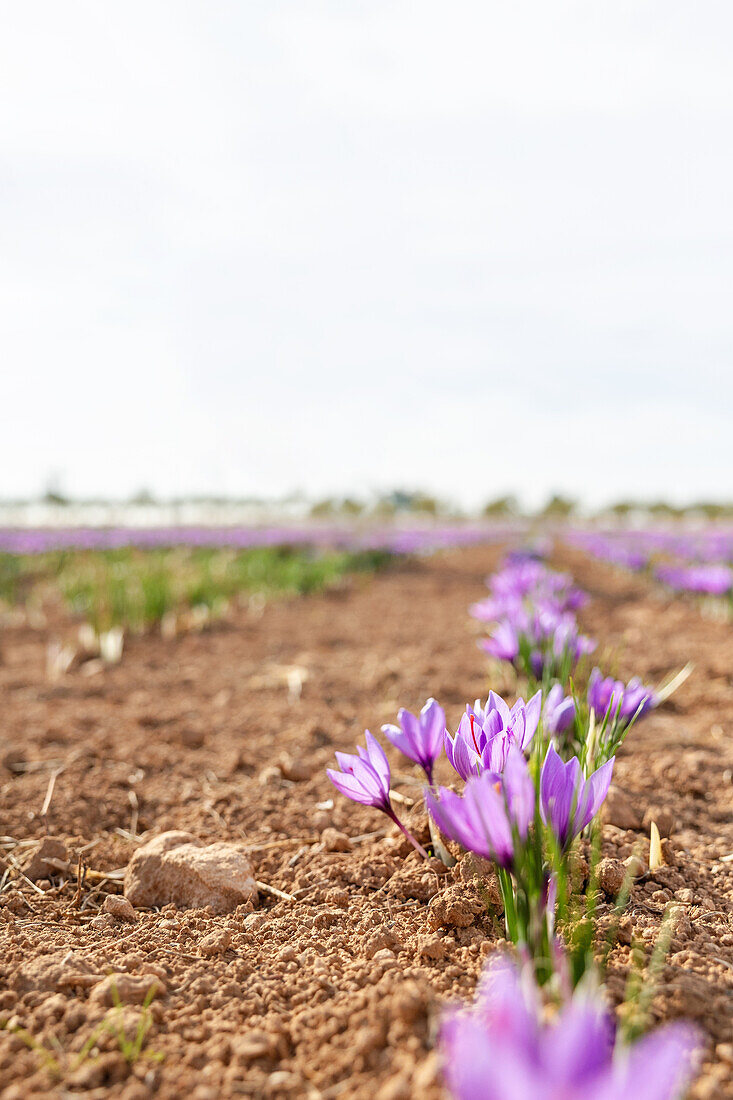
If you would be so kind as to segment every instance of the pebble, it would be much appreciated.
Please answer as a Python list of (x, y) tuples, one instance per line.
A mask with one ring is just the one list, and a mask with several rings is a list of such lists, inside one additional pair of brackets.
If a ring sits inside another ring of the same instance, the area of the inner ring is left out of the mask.
[(647, 865), (643, 858), (637, 855), (631, 855), (624, 860), (623, 863), (625, 868), (631, 868), (632, 878), (640, 878), (647, 870)]
[(439, 936), (422, 936), (419, 941), (419, 954), (420, 958), (425, 958), (437, 961), (444, 958), (447, 953), (446, 943)]
[(348, 835), (332, 827), (327, 827), (321, 834), (321, 842), (325, 851), (330, 852), (347, 852), (352, 850), (352, 842)]
[(273, 765), (269, 765), (262, 769), (258, 776), (258, 783), (263, 786), (278, 784), (283, 777), (280, 768)]
[(278, 762), (280, 771), (283, 777), (293, 782), (302, 782), (309, 779), (311, 772), (307, 764), (301, 759), (293, 757), (284, 752), (280, 757)]
[(111, 974), (95, 985), (90, 996), (90, 1001), (107, 1005), (124, 1004), (142, 1004), (147, 1000), (151, 1000), (155, 997), (166, 995), (167, 989), (163, 980), (155, 974), (132, 975), (120, 972)]
[(224, 953), (229, 947), (231, 943), (231, 933), (226, 929), (210, 933), (199, 944), (199, 951), (205, 956), (210, 957)]
[(180, 907), (202, 908), (209, 906), (213, 914), (219, 915), (233, 911), (240, 904), (257, 901), (257, 891), (249, 858), (236, 846), (222, 841), (204, 847), (193, 835), (176, 831), (163, 833), (135, 851), (125, 874), (124, 893), (129, 902), (136, 906), (153, 907), (173, 903)]
[(104, 912), (117, 919), (131, 923), (137, 922), (137, 916), (133, 907), (128, 899), (124, 896), (114, 895), (111, 894), (106, 897), (102, 908)]
[(626, 877), (627, 869), (621, 861), (611, 858), (602, 858), (598, 866), (598, 880), (601, 888), (608, 897), (616, 898), (621, 890)]

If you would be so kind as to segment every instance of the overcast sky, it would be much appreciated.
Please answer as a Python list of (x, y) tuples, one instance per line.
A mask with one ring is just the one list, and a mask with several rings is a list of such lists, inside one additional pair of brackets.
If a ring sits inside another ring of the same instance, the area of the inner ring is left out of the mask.
[(0, 497), (38, 493), (53, 479), (71, 494), (280, 493), (299, 488), (314, 495), (400, 486), (423, 487), (471, 505), (511, 490), (534, 504), (556, 489), (596, 504), (617, 496), (733, 497), (733, 5), (727, 0), (442, 1), (362, 0), (127, 0), (123, 3), (0, 0), (0, 370), (2, 377)]

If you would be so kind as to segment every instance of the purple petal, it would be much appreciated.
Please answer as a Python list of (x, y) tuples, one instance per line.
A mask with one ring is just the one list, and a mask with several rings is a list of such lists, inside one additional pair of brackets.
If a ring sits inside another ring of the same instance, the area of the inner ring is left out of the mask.
[(420, 714), (420, 724), (422, 732), (423, 742), (428, 758), (434, 761), (440, 753), (443, 739), (443, 733), (446, 725), (445, 714), (443, 709), (434, 698), (430, 698), (423, 707)]
[(667, 1025), (640, 1039), (630, 1050), (616, 1075), (615, 1091), (608, 1094), (609, 1099), (634, 1095), (645, 1100), (678, 1100), (691, 1080), (696, 1067), (696, 1056), (701, 1048), (701, 1036), (693, 1026), (681, 1022)]
[(368, 729), (365, 733), (365, 737), (369, 761), (382, 782), (386, 792), (389, 789), (391, 778), (390, 766), (385, 753), (381, 746)]
[(509, 724), (511, 717), (511, 711), (504, 699), (490, 690), (488, 698), (486, 710), (487, 714), (492, 710), (498, 712), (504, 728)]
[(361, 784), (351, 775), (347, 775), (334, 769), (326, 769), (326, 774), (335, 787), (344, 795), (350, 799), (366, 805), (373, 805), (374, 801), (373, 796), (365, 790)]
[(542, 692), (540, 689), (527, 703), (525, 709), (525, 725), (524, 738), (520, 748), (526, 749), (534, 736), (540, 720), (542, 705)]
[(531, 823), (534, 819), (536, 802), (536, 792), (527, 763), (520, 749), (511, 744), (507, 755), (507, 759), (503, 775), (505, 792), (510, 816), (521, 837), (526, 838)]

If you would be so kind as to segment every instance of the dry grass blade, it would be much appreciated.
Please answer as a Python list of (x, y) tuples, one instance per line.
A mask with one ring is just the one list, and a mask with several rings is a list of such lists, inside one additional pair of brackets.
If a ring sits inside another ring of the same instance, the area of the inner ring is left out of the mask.
[(295, 896), (270, 885), (258, 880), (255, 880), (255, 885), (264, 892), (270, 894), (283, 900), (291, 901), (295, 901), (297, 900)]
[(42, 896), (44, 895), (44, 891), (35, 883), (29, 878), (25, 874), (17, 861), (9, 851), (6, 855), (7, 860), (13, 867), (21, 879), (23, 879), (27, 885), (29, 885), (34, 892)]
[[(109, 871), (98, 871), (84, 867), (84, 876), (86, 880), (93, 881), (98, 883), (103, 881), (122, 882), (124, 878), (126, 868), (120, 868)], [(48, 865), (72, 877), (78, 878), (78, 865), (76, 866), (70, 862), (52, 857), (48, 857), (44, 860)]]
[(65, 769), (63, 765), (54, 770), (51, 774), (43, 804), (40, 813), (41, 818), (47, 815), (53, 797), (56, 781)]
[(688, 678), (694, 669), (694, 662), (688, 662), (672, 679), (658, 689), (656, 693), (659, 702), (663, 702), (671, 696)]

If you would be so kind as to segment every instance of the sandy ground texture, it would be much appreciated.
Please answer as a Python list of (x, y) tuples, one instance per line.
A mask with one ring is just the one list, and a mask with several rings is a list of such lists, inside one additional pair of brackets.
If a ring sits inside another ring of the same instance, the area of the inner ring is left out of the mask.
[[(253, 607), (231, 622), (173, 640), (151, 637), (129, 640), (121, 665), (106, 670), (74, 668), (55, 683), (46, 676), (46, 648), (61, 624), (5, 626), (0, 654), (0, 828), (5, 876), (0, 909), (0, 1097), (4, 1100), (57, 1096), (214, 1100), (226, 1096), (386, 1099), (441, 1096), (435, 1036), (441, 1002), (470, 996), (485, 957), (501, 940), (501, 925), (481, 902), (468, 858), (447, 872), (436, 860), (424, 865), (377, 812), (349, 803), (335, 792), (324, 774), (336, 748), (350, 751), (367, 726), (375, 732), (403, 705), (417, 709), (432, 693), (455, 724), (467, 700), (513, 687), (505, 671), (490, 679), (467, 609), (500, 557), (497, 548), (471, 548), (400, 566), (324, 595)], [(610, 965), (609, 993), (620, 1000), (631, 963), (631, 938), (653, 942), (670, 899), (682, 906), (652, 1011), (658, 1021), (684, 1015), (699, 1022), (708, 1038), (703, 1070), (691, 1094), (699, 1100), (733, 1096), (733, 864), (732, 859), (733, 634), (730, 625), (704, 617), (696, 605), (571, 551), (560, 550), (555, 557), (593, 597), (581, 614), (607, 669), (656, 681), (692, 660), (695, 672), (673, 698), (634, 729), (617, 764), (615, 805), (604, 830), (604, 855), (624, 860), (637, 845), (648, 852), (649, 822), (658, 821), (667, 863), (637, 881)], [(138, 909), (131, 924), (107, 897), (121, 894), (121, 871), (144, 840), (170, 829), (184, 830), (203, 842), (236, 842), (249, 855), (260, 898), (219, 917), (208, 909)], [(418, 776), (392, 755), (396, 791), (408, 821), (426, 838)], [(49, 836), (61, 842), (45, 849), (57, 863), (38, 867), (38, 841)], [(87, 867), (85, 881), (76, 882), (81, 858)]]

